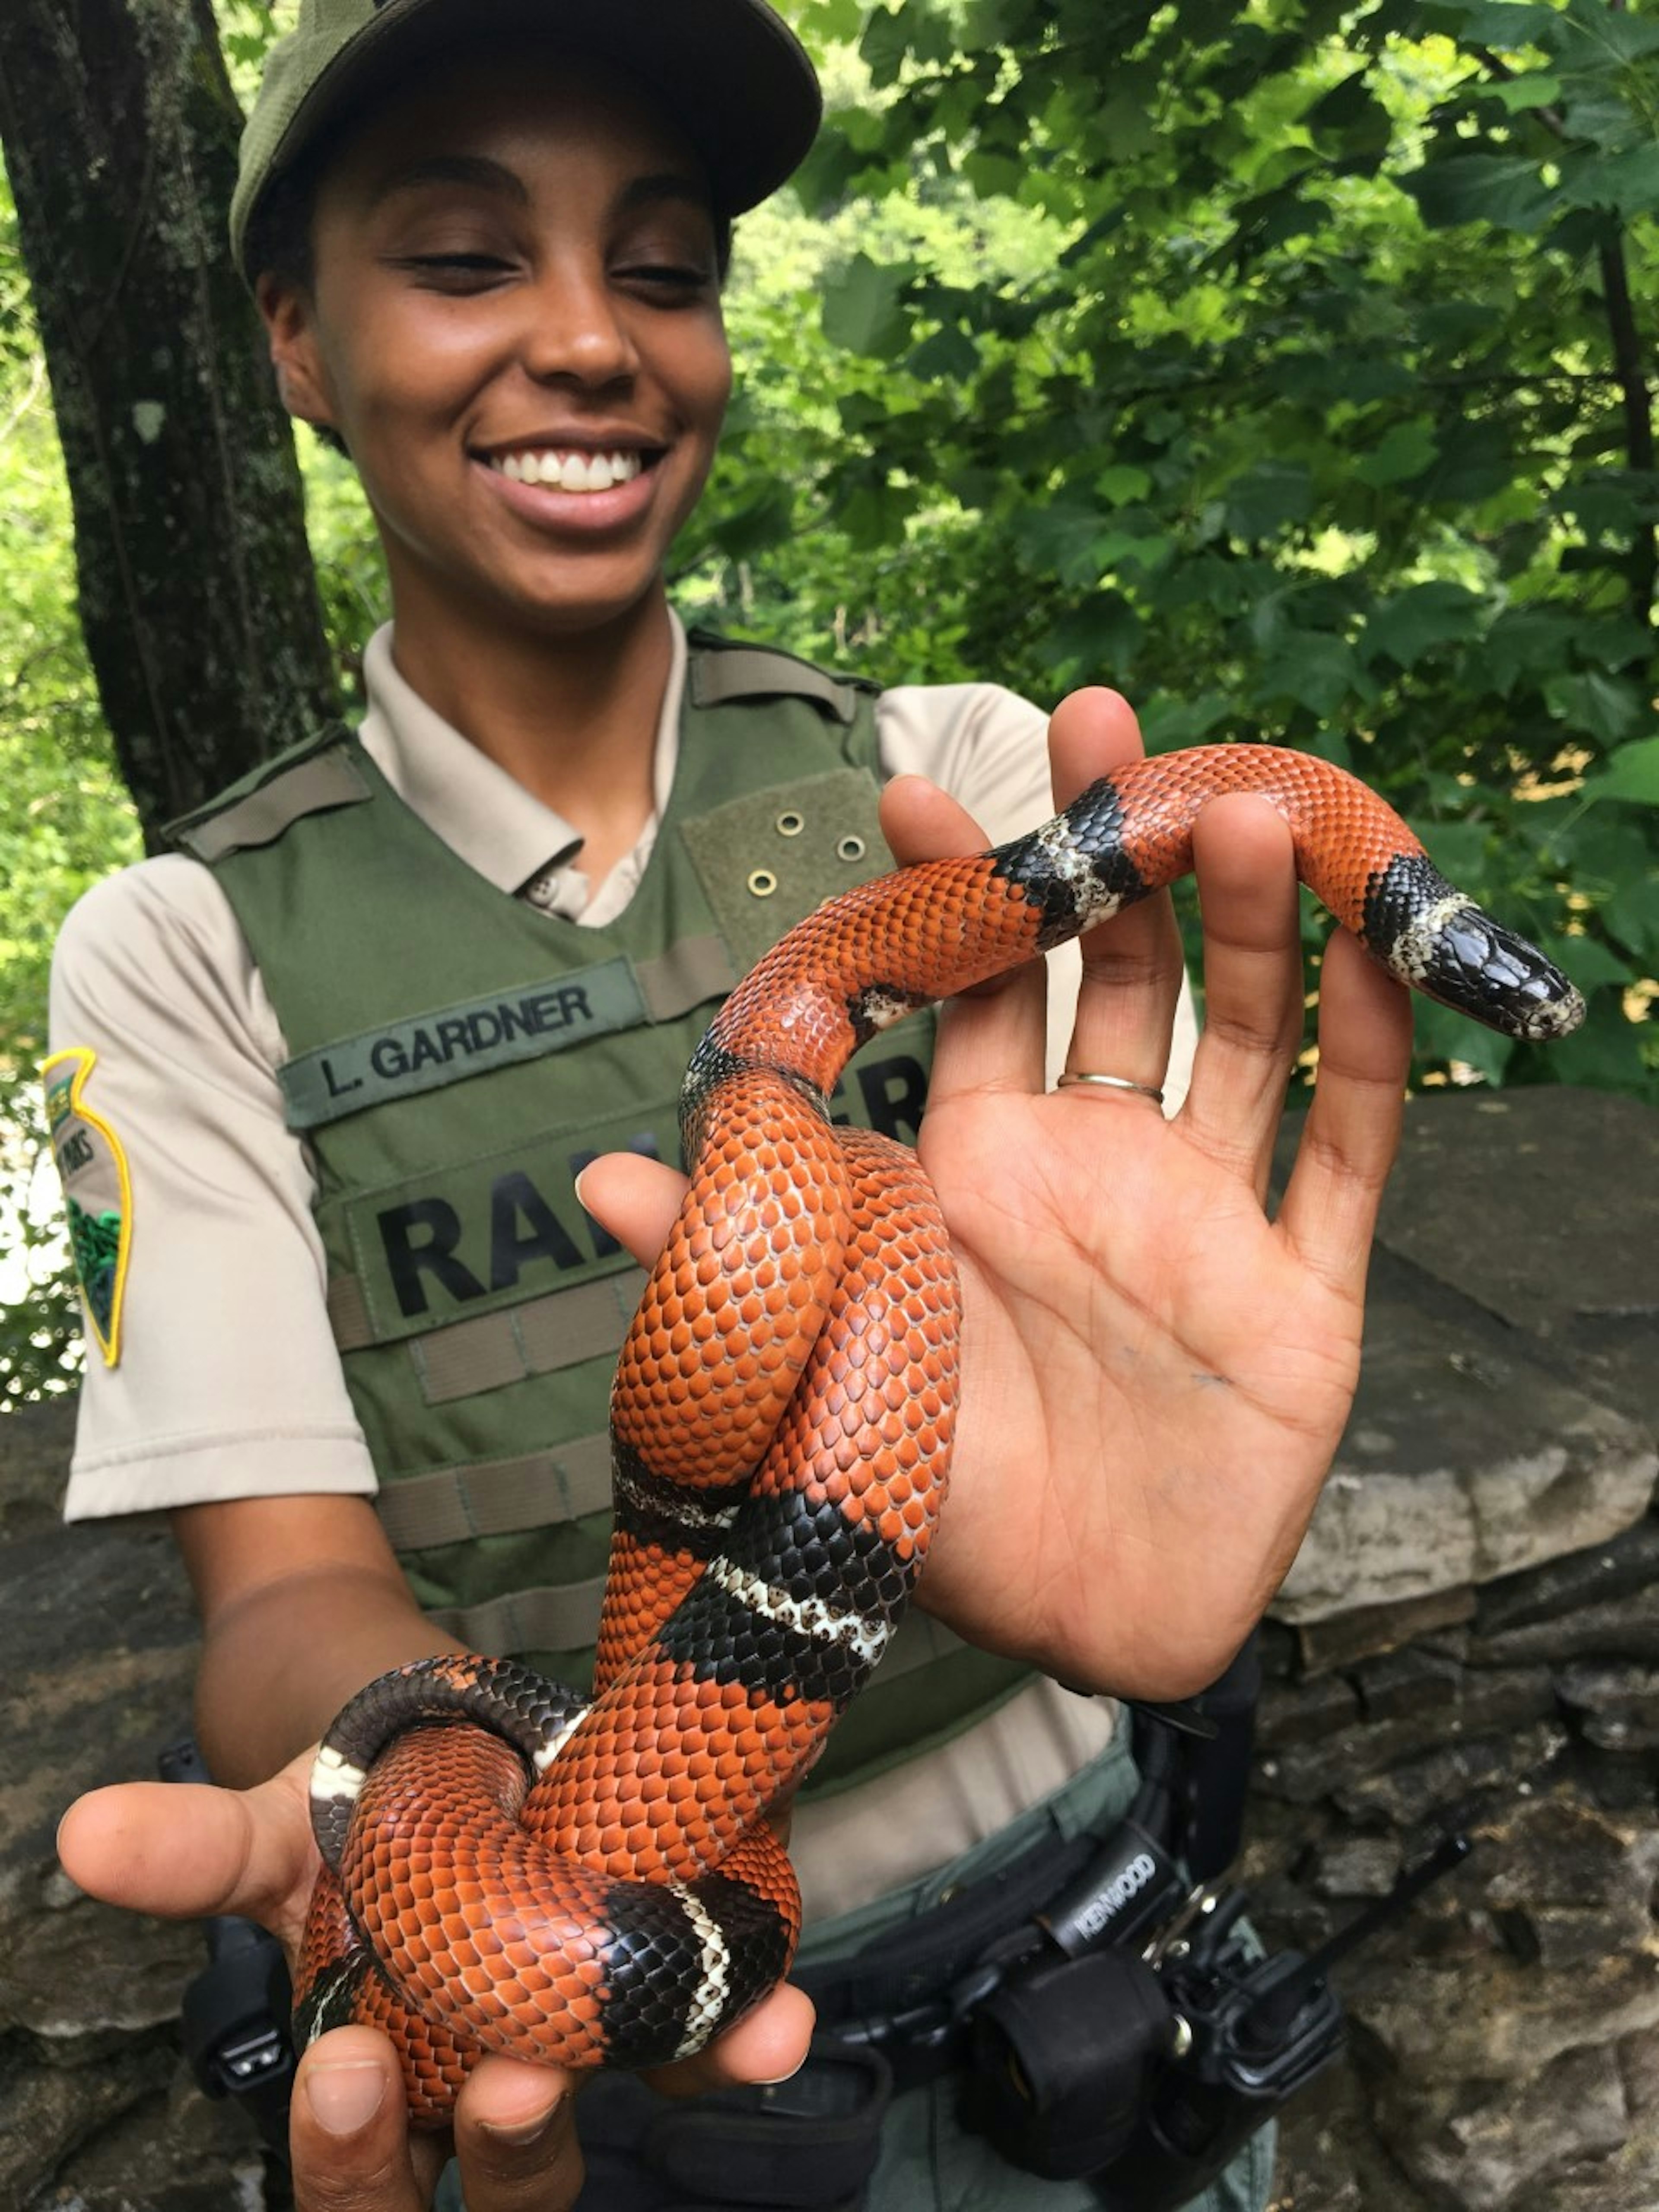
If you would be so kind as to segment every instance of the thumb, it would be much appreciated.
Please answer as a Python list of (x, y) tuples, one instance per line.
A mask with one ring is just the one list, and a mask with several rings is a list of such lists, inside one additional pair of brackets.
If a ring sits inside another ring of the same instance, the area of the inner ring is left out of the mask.
[(664, 1164), (629, 1152), (601, 1155), (583, 1170), (574, 1183), (578, 1201), (646, 1267), (653, 1265), (667, 1239), (687, 1187), (686, 1178)]
[(88, 1894), (132, 1911), (179, 1919), (227, 1913), (256, 1917), (285, 1937), (297, 1932), (316, 1863), (307, 1803), (307, 1784), (312, 1755), (308, 1751), (267, 1782), (244, 1792), (214, 1786), (137, 1783), (101, 1787), (73, 1802), (59, 1826), (57, 1849), (65, 1873)]
[(387, 2038), (367, 2027), (348, 2027), (324, 2034), (303, 2053), (296, 2070), (289, 2118), (295, 2202), (300, 2212), (424, 2212), (430, 2189), (417, 2184), (399, 2066)]

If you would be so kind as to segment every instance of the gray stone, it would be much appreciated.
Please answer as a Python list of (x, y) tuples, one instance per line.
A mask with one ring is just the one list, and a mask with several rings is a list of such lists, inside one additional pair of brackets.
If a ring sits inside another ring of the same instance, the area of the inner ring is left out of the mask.
[(1522, 1963), (1495, 1948), (1462, 1951), (1442, 1961), (1420, 1957), (1370, 1962), (1346, 1974), (1344, 1991), (1350, 2012), (1378, 2042), (1396, 2068), (1416, 2077), (1462, 2081), (1527, 2076), (1568, 2049), (1618, 2039), (1659, 2027), (1659, 1963), (1650, 1950), (1601, 1955), (1591, 1963), (1554, 1970)]
[(1607, 1540), (1636, 1522), (1650, 1504), (1659, 1462), (1650, 1432), (1623, 1414), (1559, 1379), (1514, 1339), (1504, 1343), (1495, 1325), (1474, 1316), (1460, 1340), (1441, 1319), (1373, 1291), (1360, 1401), (1305, 1539), (1273, 1607), (1278, 1618), (1295, 1623), (1492, 1579)]
[(1659, 1667), (1622, 1661), (1577, 1661), (1559, 1669), (1555, 1679), (1562, 1701), (1581, 1717), (1580, 1727), (1586, 1739), (1599, 1748), (1624, 1753), (1659, 1747)]
[(1395, 1650), (1420, 1637), (1455, 1631), (1474, 1616), (1477, 1597), (1473, 1589), (1464, 1586), (1390, 1604), (1357, 1607), (1352, 1611), (1300, 1624), (1297, 1630), (1304, 1671), (1308, 1676), (1352, 1665), (1366, 1657)]
[(1491, 1636), (1472, 1634), (1467, 1649), (1470, 1667), (1500, 1666), (1535, 1660), (1558, 1661), (1601, 1656), (1650, 1662), (1659, 1662), (1659, 1594), (1652, 1587)]
[(1510, 2206), (1531, 2203), (1536, 2185), (1589, 2160), (1600, 2161), (1624, 2147), (1631, 2129), (1616, 2054), (1608, 2047), (1570, 2050), (1534, 2077), (1495, 2085), (1439, 2080), (1395, 2085), (1384, 2094), (1383, 2110), (1392, 2121), (1388, 2136), (1410, 2173), (1431, 2194), (1466, 2212), (1506, 2212)]
[(1407, 1831), (1419, 1829), (1433, 1815), (1466, 1819), (1473, 1804), (1485, 1793), (1538, 1786), (1568, 1741), (1566, 1731), (1556, 1723), (1540, 1721), (1510, 1735), (1474, 1736), (1462, 1741), (1445, 1744), (1389, 1768), (1337, 1787), (1333, 1793), (1340, 1809), (1363, 1826), (1385, 1822)]
[(1358, 1696), (1352, 1684), (1340, 1674), (1327, 1674), (1304, 1682), (1271, 1681), (1265, 1686), (1257, 1712), (1255, 1740), (1259, 1751), (1273, 1751), (1286, 1746), (1320, 1740), (1354, 1722), (1358, 1717)]
[(1317, 1854), (1313, 1878), (1314, 1887), (1321, 1895), (1333, 1899), (1376, 1898), (1389, 1893), (1401, 1868), (1402, 1854), (1399, 1840), (1389, 1836), (1348, 1836), (1325, 1844)]
[(71, 1395), (24, 1407), (0, 1418), (5, 1422), (4, 1480), (0, 1485), (0, 1540), (9, 1543), (27, 1535), (53, 1532), (59, 1527), (64, 1489), (73, 1442), (76, 1401)]
[(126, 2108), (118, 2118), (60, 2163), (51, 2181), (28, 2199), (25, 2212), (276, 2212), (292, 2201), (285, 2180), (270, 2178), (246, 2114), (232, 2100), (210, 2103), (176, 2067), (170, 2081)]
[(1455, 1708), (1464, 1693), (1465, 1677), (1461, 1665), (1453, 1659), (1427, 1652), (1419, 1646), (1380, 1656), (1364, 1663), (1356, 1670), (1355, 1683), (1366, 1719), (1373, 1723), (1421, 1715), (1431, 1710), (1444, 1713), (1449, 1705)]
[(1508, 1091), (1499, 1096), (1443, 1093), (1414, 1100), (1382, 1217), (1369, 1291), (1364, 1358), (1353, 1415), (1307, 1539), (1273, 1611), (1294, 1622), (1506, 1575), (1612, 1538), (1644, 1512), (1659, 1468), (1651, 1425), (1651, 1376), (1659, 1345), (1659, 1116), (1633, 1102), (1585, 1093)]
[(1489, 1638), (1640, 1593), (1650, 1595), (1659, 1582), (1659, 1517), (1650, 1516), (1607, 1543), (1580, 1551), (1486, 1586), (1479, 1593), (1475, 1623), (1477, 1633)]
[(1630, 1097), (1585, 1091), (1517, 1087), (1500, 1093), (1429, 1093), (1413, 1101), (1406, 1120), (1397, 1168), (1383, 1200), (1379, 1234), (1382, 1246), (1515, 1329), (1546, 1340), (1563, 1367), (1570, 1364), (1595, 1394), (1651, 1426), (1653, 1374), (1659, 1351), (1659, 1115)]
[(0, 2205), (20, 2206), (36, 2189), (53, 2180), (63, 2164), (76, 2148), (109, 2127), (123, 2112), (143, 2099), (164, 2089), (177, 2064), (176, 2052), (160, 2043), (130, 2045), (97, 2064), (77, 2069), (33, 2063), (24, 2046), (13, 2042), (7, 2067), (0, 2070)]
[(1449, 1673), (1432, 1729), (1425, 1732), (1420, 1712), (1358, 1726), (1309, 1742), (1288, 1744), (1258, 1760), (1258, 1786), (1267, 1795), (1304, 1805), (1331, 1794), (1338, 1796), (1358, 1780), (1410, 1760), (1421, 1751), (1426, 1732), (1443, 1752), (1499, 1728), (1510, 1729), (1554, 1714), (1556, 1697), (1548, 1668), (1539, 1668), (1467, 1674)]

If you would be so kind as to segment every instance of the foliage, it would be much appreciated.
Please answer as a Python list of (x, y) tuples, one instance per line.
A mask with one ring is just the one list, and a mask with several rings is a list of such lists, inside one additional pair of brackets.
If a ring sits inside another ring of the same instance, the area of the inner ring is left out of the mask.
[(1237, 733), (1313, 749), (1358, 769), (1410, 815), (1449, 873), (1560, 952), (1592, 994), (1583, 1035), (1541, 1055), (1427, 1010), (1420, 1079), (1579, 1080), (1659, 1095), (1659, 1048), (1646, 1016), (1659, 963), (1652, 610), (1658, 495), (1644, 369), (1659, 294), (1650, 217), (1659, 199), (1659, 21), (1598, 1), (1266, 0), (1231, 11), (1196, 0), (908, 0), (900, 8), (801, 0), (793, 12), (810, 41), (857, 37), (833, 84), (840, 100), (801, 187), (827, 250), (806, 257), (787, 216), (768, 210), (747, 228), (752, 287), (733, 302), (750, 367), (730, 455), (693, 555), (713, 612), (823, 650), (855, 646), (890, 679), (992, 674), (1040, 698), (1103, 678), (1133, 693), (1156, 747)]
[(8, 591), (0, 596), (0, 770), (8, 799), (0, 818), (0, 1199), (6, 1237), (0, 1249), (0, 1406), (58, 1384), (79, 1330), (75, 1297), (64, 1270), (54, 1176), (47, 1156), (35, 1068), (46, 1045), (46, 996), (52, 944), (63, 914), (86, 887), (143, 849), (131, 806), (115, 774), (76, 612), (69, 497), (15, 244), (10, 199), (0, 178), (0, 472), (8, 535)]
[[(744, 222), (729, 307), (741, 384), (712, 495), (678, 550), (678, 596), (691, 612), (902, 682), (993, 676), (1041, 700), (1103, 678), (1131, 692), (1157, 747), (1232, 733), (1303, 745), (1354, 766), (1402, 806), (1456, 880), (1558, 950), (1593, 1000), (1583, 1037), (1538, 1055), (1426, 1013), (1419, 1080), (1583, 1081), (1658, 1096), (1659, 742), (1653, 715), (1656, 475), (1647, 367), (1659, 307), (1659, 15), (1593, 0), (782, 0), (824, 69), (832, 118), (799, 185)], [(0, 1123), (18, 1131), (32, 1096), (51, 933), (79, 889), (139, 849), (112, 766), (75, 621), (68, 504), (5, 201), (0, 203), (0, 453), (15, 590), (0, 605), (0, 735), (9, 791), (0, 909)], [(384, 578), (349, 469), (306, 441), (312, 541), (344, 678), (384, 607)], [(28, 1395), (59, 1375), (68, 1297), (60, 1279), (0, 1322), (0, 1393)], [(217, 0), (229, 61), (246, 92), (285, 9), (261, 0)], [(40, 1227), (12, 1224), (0, 1264), (40, 1267)]]

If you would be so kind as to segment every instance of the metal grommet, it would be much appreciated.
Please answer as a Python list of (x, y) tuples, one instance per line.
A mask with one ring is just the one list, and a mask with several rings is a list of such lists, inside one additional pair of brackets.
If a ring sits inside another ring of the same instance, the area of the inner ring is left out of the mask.
[(855, 834), (850, 834), (840, 839), (836, 848), (837, 856), (842, 862), (852, 863), (862, 860), (866, 855), (867, 849), (866, 839)]
[(805, 825), (804, 816), (797, 810), (788, 808), (776, 817), (775, 827), (778, 834), (787, 838), (793, 838), (801, 834)]
[(751, 895), (758, 898), (770, 897), (778, 890), (778, 878), (772, 871), (763, 868), (757, 868), (751, 872), (747, 880), (747, 887)]

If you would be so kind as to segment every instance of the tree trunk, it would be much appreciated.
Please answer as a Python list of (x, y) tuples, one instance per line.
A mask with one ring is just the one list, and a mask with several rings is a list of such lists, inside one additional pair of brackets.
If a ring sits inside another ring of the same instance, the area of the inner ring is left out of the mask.
[(82, 623), (120, 764), (152, 844), (164, 823), (338, 710), (305, 526), (291, 429), (276, 401), (255, 313), (231, 266), (224, 231), (240, 123), (208, 0), (0, 0), (0, 129), (41, 330), (73, 501)]

